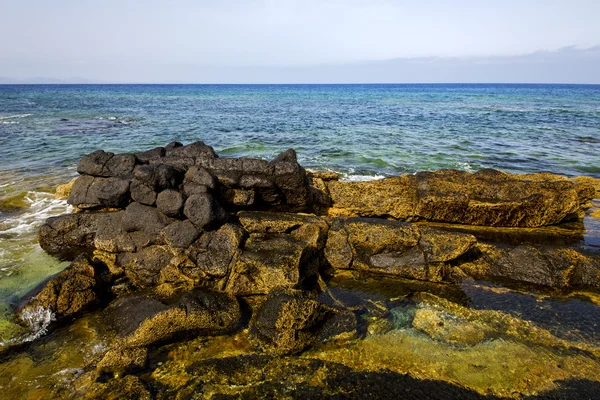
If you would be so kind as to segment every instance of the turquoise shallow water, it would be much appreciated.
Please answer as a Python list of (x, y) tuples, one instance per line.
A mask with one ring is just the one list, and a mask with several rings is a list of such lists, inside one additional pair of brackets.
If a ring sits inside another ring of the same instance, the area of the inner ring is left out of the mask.
[(139, 150), (177, 140), (184, 142), (202, 140), (211, 145), (222, 155), (255, 155), (268, 158), (289, 147), (297, 149), (301, 163), (311, 168), (328, 169), (355, 175), (386, 175), (442, 168), (477, 169), (489, 167), (515, 172), (551, 171), (572, 175), (600, 176), (600, 85), (466, 85), (449, 85), (60, 85), (0, 86), (0, 172), (14, 172), (20, 176), (52, 173), (61, 174), (83, 154), (101, 148), (120, 152)]

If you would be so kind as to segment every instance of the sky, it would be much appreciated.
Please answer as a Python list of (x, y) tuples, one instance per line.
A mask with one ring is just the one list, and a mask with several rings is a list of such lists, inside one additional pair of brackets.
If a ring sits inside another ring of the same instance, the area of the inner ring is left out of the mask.
[[(387, 82), (535, 82), (600, 83), (600, 25), (597, 21), (600, 14), (600, 1), (596, 0), (430, 0), (412, 1), (390, 0), (118, 0), (0, 0), (0, 82), (204, 83)], [(543, 68), (539, 75), (531, 72)]]

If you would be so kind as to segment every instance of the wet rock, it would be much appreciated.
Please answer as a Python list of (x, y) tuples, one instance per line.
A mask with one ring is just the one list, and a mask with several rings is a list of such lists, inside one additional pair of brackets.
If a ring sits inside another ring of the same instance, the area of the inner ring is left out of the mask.
[(412, 323), (413, 327), (425, 333), (435, 339), (456, 345), (471, 346), (479, 343), (491, 336), (493, 332), (487, 325), (471, 321), (464, 320), (454, 315), (425, 306), (421, 306), (416, 309)]
[(339, 316), (340, 312), (328, 307), (309, 297), (305, 292), (289, 290), (278, 290), (271, 292), (262, 306), (251, 320), (249, 333), (252, 344), (266, 351), (271, 351), (281, 354), (294, 354), (302, 351), (327, 336), (327, 332), (335, 336), (347, 331), (352, 332), (356, 327), (355, 323), (344, 321), (349, 315)]
[(225, 212), (215, 198), (207, 193), (205, 194), (198, 194), (190, 196), (186, 201), (184, 207), (184, 215), (200, 230), (211, 226), (225, 218)]
[(38, 235), (38, 241), (43, 250), (51, 254), (58, 255), (71, 260), (75, 258), (77, 252), (83, 249), (93, 248), (99, 221), (110, 213), (102, 213), (90, 212), (92, 213), (70, 214), (65, 214), (55, 217), (49, 217), (40, 228)]
[(56, 189), (54, 198), (58, 200), (67, 200), (70, 195), (73, 186), (77, 178), (73, 178), (72, 180), (67, 183), (60, 185), (58, 185)]
[(68, 203), (82, 209), (95, 208), (101, 207), (118, 208), (124, 207), (129, 203), (130, 193), (130, 181), (114, 177), (106, 178), (83, 175), (78, 178), (74, 183), (68, 199)]
[(80, 256), (68, 267), (56, 276), (47, 282), (39, 292), (32, 298), (27, 303), (21, 310), (22, 315), (28, 311), (35, 311), (41, 309), (49, 310), (54, 314), (57, 319), (76, 315), (93, 307), (99, 301), (96, 290), (96, 273), (94, 268), (84, 256)]
[(132, 172), (136, 162), (136, 157), (131, 154), (116, 154), (108, 152), (104, 152), (103, 150), (99, 150), (83, 157), (80, 161), (77, 168), (78, 173), (85, 175), (89, 175), (99, 177), (115, 177), (126, 176)]
[(176, 218), (180, 215), (184, 202), (184, 198), (177, 190), (168, 189), (159, 193), (156, 200), (156, 204), (159, 211), (165, 215)]
[(121, 337), (123, 345), (127, 347), (147, 346), (156, 343), (162, 343), (191, 336), (223, 334), (232, 330), (238, 325), (241, 315), (239, 304), (236, 298), (225, 293), (210, 291), (200, 288), (196, 288), (185, 294), (168, 305), (159, 302), (155, 300), (140, 298), (139, 296), (125, 297), (118, 299), (106, 309), (109, 319)]
[(86, 400), (115, 400), (119, 399), (142, 400), (150, 400), (153, 398), (151, 394), (138, 377), (132, 375), (128, 375), (121, 379), (109, 379), (106, 383), (96, 382), (88, 386), (86, 386), (82, 393), (76, 393), (78, 398)]
[(148, 352), (146, 348), (127, 348), (117, 347), (108, 351), (98, 363), (96, 367), (97, 371), (101, 374), (111, 374), (115, 376), (121, 376), (138, 371), (144, 368), (146, 364)]
[(167, 245), (172, 248), (187, 249), (200, 235), (200, 233), (188, 219), (184, 221), (177, 221), (167, 226), (161, 231), (161, 235)]

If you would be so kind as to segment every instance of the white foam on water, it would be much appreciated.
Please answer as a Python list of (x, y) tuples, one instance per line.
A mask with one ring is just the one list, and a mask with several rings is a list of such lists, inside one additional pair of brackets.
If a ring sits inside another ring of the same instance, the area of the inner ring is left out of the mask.
[(54, 195), (49, 193), (31, 191), (25, 196), (24, 200), (30, 204), (30, 207), (25, 211), (17, 216), (4, 219), (0, 226), (0, 235), (5, 234), (15, 234), (19, 236), (30, 235), (35, 235), (40, 225), (49, 217), (65, 213), (72, 212), (72, 207), (67, 204), (65, 200), (60, 200), (54, 199)]
[(4, 120), (18, 118), (25, 118), (33, 115), (31, 114), (16, 114), (18, 115), (0, 116), (0, 120)]
[(56, 321), (55, 314), (51, 310), (41, 307), (34, 309), (27, 309), (22, 312), (21, 316), (21, 320), (27, 324), (31, 331), (31, 334), (21, 339), (21, 341), (26, 342), (34, 341), (47, 333), (48, 328), (52, 321)]

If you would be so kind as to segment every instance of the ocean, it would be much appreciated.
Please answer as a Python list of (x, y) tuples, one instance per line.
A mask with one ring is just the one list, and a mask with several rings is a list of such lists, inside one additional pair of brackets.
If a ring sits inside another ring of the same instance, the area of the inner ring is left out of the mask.
[[(573, 176), (582, 174), (600, 178), (600, 85), (411, 84), (407, 85), (0, 85), (0, 289), (0, 314), (10, 319), (11, 309), (27, 291), (66, 265), (44, 254), (36, 242), (37, 229), (46, 217), (69, 211), (65, 201), (53, 199), (52, 189), (76, 176), (76, 164), (81, 156), (98, 149), (117, 152), (134, 152), (176, 141), (187, 143), (200, 140), (214, 147), (220, 156), (251, 156), (269, 159), (288, 148), (296, 149), (300, 163), (309, 169), (338, 171), (345, 179), (363, 180), (423, 170), (453, 168), (471, 171), (488, 168), (522, 173), (548, 171)], [(0, 315), (0, 339), (2, 334), (2, 319)]]

